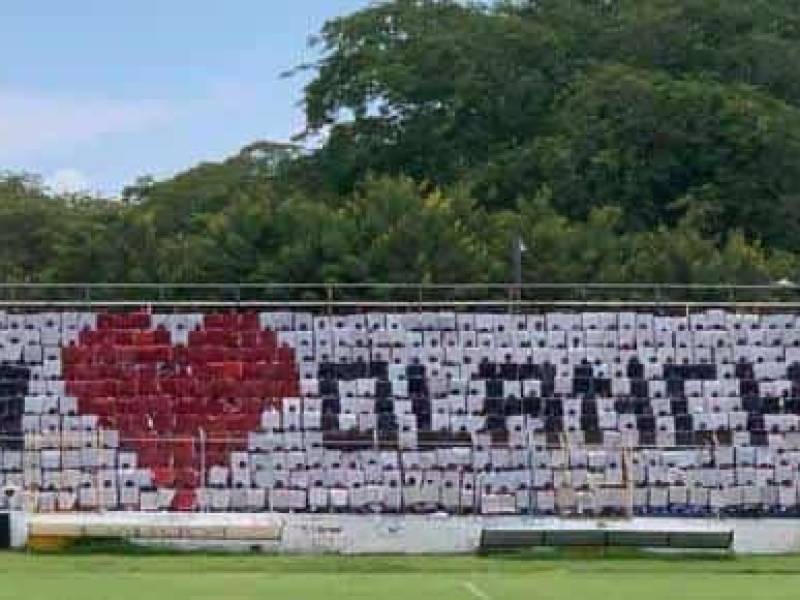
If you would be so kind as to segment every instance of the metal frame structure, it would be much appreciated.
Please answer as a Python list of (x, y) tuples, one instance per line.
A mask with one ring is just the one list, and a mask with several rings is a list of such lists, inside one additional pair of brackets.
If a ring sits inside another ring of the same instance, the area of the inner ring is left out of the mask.
[[(620, 447), (623, 453), (624, 469), (622, 482), (618, 484), (605, 483), (575, 487), (571, 483), (548, 489), (555, 493), (566, 490), (596, 492), (600, 489), (617, 490), (624, 495), (625, 505), (616, 516), (621, 516), (623, 512), (627, 518), (635, 517), (634, 494), (634, 482), (630, 475), (630, 453), (634, 451), (651, 450), (696, 450), (707, 449), (707, 446), (683, 446), (665, 447), (642, 445)], [(248, 441), (248, 437), (207, 437), (206, 433), (201, 427), (195, 435), (158, 435), (158, 442), (162, 444), (176, 444), (190, 442), (198, 453), (199, 466), (202, 479), (202, 487), (208, 487), (207, 456), (207, 445), (213, 443), (238, 444), (246, 449)], [(401, 446), (397, 440), (379, 442), (375, 436), (372, 441), (325, 441), (325, 449), (370, 450), (397, 453), (399, 462), (401, 452), (413, 450)], [(24, 434), (20, 436), (6, 435), (0, 436), (0, 440), (18, 442), (23, 449), (39, 452), (41, 434)], [(604, 445), (584, 444), (570, 444), (567, 440), (562, 438), (559, 444), (546, 445), (547, 450), (563, 449), (567, 452), (605, 450)], [(128, 436), (121, 436), (118, 440), (120, 450), (125, 445), (146, 441), (154, 441), (152, 437), (148, 438)], [(81, 469), (93, 474), (97, 479), (97, 489), (102, 489), (100, 474), (107, 469), (101, 466)], [(416, 451), (432, 450), (440, 447), (438, 443), (419, 440)], [(576, 517), (585, 516), (578, 512), (562, 511), (556, 509), (554, 515), (561, 517)], [(529, 467), (528, 474), (529, 491), (534, 492), (533, 472)], [(450, 447), (471, 447), (466, 443), (453, 442)], [(94, 510), (84, 510), (83, 512), (103, 512), (107, 510), (98, 505)], [(191, 512), (210, 512), (208, 507), (202, 508), (198, 506)], [(524, 448), (530, 452), (533, 448), (529, 441)], [(45, 489), (35, 488), (36, 492), (49, 491)], [(403, 473), (404, 467), (400, 467), (399, 472)]]
[(152, 307), (181, 308), (268, 307), (335, 309), (339, 308), (412, 309), (454, 307), (519, 310), (528, 307), (598, 308), (623, 307), (636, 308), (657, 307), (688, 310), (694, 307), (800, 309), (800, 284), (733, 285), (727, 284), (646, 284), (554, 283), (493, 284), (467, 283), (444, 284), (406, 283), (186, 283), (72, 283), (66, 284), (0, 283), (0, 307), (61, 308), (96, 307), (119, 308)]
[[(0, 284), (0, 307), (23, 310), (46, 307), (54, 308), (101, 309), (160, 308), (164, 310), (231, 308), (300, 308), (332, 311), (360, 309), (417, 310), (443, 308), (459, 310), (482, 309), (494, 311), (510, 311), (554, 309), (604, 309), (644, 308), (678, 312), (709, 308), (727, 308), (735, 310), (800, 311), (800, 285), (783, 285), (615, 284), (568, 283), (556, 284), (398, 284), (380, 283), (338, 284), (312, 283), (290, 284), (163, 284), (159, 283), (123, 284), (76, 283), (70, 284), (20, 284)], [(222, 441), (216, 438), (207, 439), (203, 430), (198, 435), (161, 439), (176, 442), (191, 439), (200, 452), (201, 471), (205, 473), (206, 443)], [(627, 510), (632, 513), (633, 492), (630, 478), (626, 477), (624, 485), (630, 505)], [(373, 438), (372, 445), (379, 447), (377, 439)]]

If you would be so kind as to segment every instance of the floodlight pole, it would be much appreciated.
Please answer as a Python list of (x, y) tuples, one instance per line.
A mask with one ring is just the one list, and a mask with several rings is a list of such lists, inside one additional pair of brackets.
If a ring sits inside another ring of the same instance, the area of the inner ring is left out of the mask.
[(522, 261), (523, 243), (520, 235), (516, 235), (514, 240), (513, 255), (514, 282), (518, 288), (522, 285)]
[(521, 234), (517, 233), (513, 238), (512, 247), (512, 263), (513, 281), (514, 285), (512, 289), (512, 296), (510, 300), (518, 302), (522, 300), (522, 283), (523, 279), (522, 268), (522, 255), (526, 250)]

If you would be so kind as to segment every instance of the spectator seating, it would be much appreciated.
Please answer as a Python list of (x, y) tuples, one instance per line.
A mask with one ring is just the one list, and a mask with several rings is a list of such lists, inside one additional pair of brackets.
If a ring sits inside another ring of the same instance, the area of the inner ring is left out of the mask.
[(793, 314), (752, 314), (705, 310), (679, 316), (637, 312), (565, 312), (481, 314), (471, 312), (316, 314), (298, 312), (182, 314), (56, 312), (0, 314), (0, 481), (8, 492), (0, 502), (39, 511), (102, 510), (420, 512), (503, 514), (800, 515), (800, 316)]

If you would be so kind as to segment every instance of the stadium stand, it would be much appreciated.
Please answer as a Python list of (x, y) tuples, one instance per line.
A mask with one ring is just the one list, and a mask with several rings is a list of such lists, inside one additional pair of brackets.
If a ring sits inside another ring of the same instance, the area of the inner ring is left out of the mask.
[(800, 316), (702, 310), (678, 316), (638, 312), (565, 312), (482, 314), (470, 312), (319, 314), (296, 312), (157, 313), (139, 312), (0, 313), (0, 400), (2, 504), (42, 512), (86, 510), (189, 511), (447, 512), (483, 514), (737, 516), (756, 515), (797, 516), (800, 455)]

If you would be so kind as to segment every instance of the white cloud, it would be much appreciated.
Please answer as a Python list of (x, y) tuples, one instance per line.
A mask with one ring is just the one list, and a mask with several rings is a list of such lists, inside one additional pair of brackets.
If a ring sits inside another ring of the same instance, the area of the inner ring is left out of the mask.
[(150, 127), (162, 122), (171, 116), (171, 111), (165, 103), (149, 100), (133, 101), (69, 95), (52, 95), (21, 90), (0, 88), (0, 157), (15, 158), (45, 150), (70, 148), (108, 134), (134, 132)]
[(66, 194), (85, 193), (90, 191), (91, 183), (88, 177), (79, 170), (70, 168), (64, 168), (57, 170), (49, 176), (45, 178), (45, 186), (54, 193), (59, 194)]

